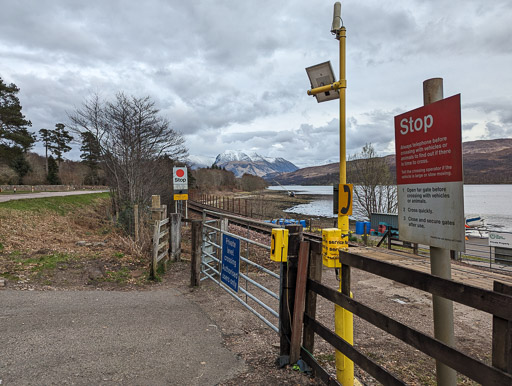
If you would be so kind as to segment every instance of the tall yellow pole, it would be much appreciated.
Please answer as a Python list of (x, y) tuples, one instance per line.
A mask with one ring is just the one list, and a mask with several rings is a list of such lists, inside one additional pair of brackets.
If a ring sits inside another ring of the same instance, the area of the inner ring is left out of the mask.
[[(340, 150), (339, 177), (340, 191), (342, 191), (341, 185), (347, 183), (346, 174), (346, 63), (345, 59), (346, 45), (346, 28), (342, 26), (336, 33), (336, 37), (339, 41), (339, 50), (340, 80), (341, 88), (339, 88), (340, 98), (340, 128), (339, 130)], [(337, 305), (335, 307), (335, 333), (349, 343), (353, 345), (353, 315), (346, 310)], [(337, 378), (340, 383), (345, 386), (354, 385), (354, 363), (340, 352), (336, 350), (336, 358)], [(338, 227), (342, 234), (345, 241), (344, 245), (348, 245), (349, 221), (348, 215), (342, 215), (338, 211)], [(339, 291), (341, 292), (341, 280)]]

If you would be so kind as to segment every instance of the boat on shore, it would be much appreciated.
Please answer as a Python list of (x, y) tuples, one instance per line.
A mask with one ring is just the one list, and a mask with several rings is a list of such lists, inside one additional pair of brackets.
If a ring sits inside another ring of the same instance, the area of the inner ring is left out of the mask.
[(488, 238), (489, 236), (487, 227), (485, 224), (485, 219), (480, 216), (474, 216), (476, 217), (465, 218), (465, 233), (466, 237)]

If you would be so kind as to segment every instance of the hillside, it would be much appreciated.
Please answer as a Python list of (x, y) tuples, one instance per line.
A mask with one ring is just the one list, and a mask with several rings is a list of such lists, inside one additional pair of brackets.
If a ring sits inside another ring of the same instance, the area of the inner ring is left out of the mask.
[[(463, 143), (463, 156), (464, 178), (465, 183), (472, 184), (497, 184), (512, 183), (512, 139), (497, 139), (495, 140), (486, 140), (472, 141)], [(339, 166), (337, 162), (331, 164), (300, 169), (294, 172), (281, 174), (272, 176), (272, 179), (282, 184), (295, 185), (327, 185), (339, 182)], [(384, 158), (390, 167), (390, 171), (394, 176), (396, 172), (395, 161), (395, 155), (389, 155)]]

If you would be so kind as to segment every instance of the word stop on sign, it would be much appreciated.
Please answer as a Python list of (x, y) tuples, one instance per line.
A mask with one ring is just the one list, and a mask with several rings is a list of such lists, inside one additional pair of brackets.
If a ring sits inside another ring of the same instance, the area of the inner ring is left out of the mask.
[(414, 121), (412, 117), (407, 118), (403, 118), (400, 122), (400, 132), (403, 136), (408, 133), (414, 133), (414, 130), (418, 132), (423, 130), (427, 134), (428, 129), (432, 127), (434, 122), (433, 116), (429, 114), (423, 117), (416, 118)]

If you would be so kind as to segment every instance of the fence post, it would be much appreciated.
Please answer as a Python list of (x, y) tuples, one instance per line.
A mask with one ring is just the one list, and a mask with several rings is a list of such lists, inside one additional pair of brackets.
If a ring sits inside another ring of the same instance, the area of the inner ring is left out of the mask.
[[(512, 373), (512, 321), (506, 320), (493, 315), (492, 353), (492, 366), (498, 368), (503, 371), (508, 373)], [(510, 286), (500, 282), (494, 281), (494, 291), (508, 295), (512, 295), (512, 286)]]
[[(309, 268), (308, 277), (313, 280), (321, 283), (322, 273), (322, 247), (321, 243), (317, 242), (312, 244), (311, 243)], [(312, 318), (315, 319), (316, 315), (316, 310), (317, 294), (312, 291), (307, 291), (306, 298), (305, 313)], [(314, 351), (314, 340), (315, 334), (310, 326), (305, 326), (303, 336), (303, 347), (311, 353)]]
[(308, 242), (301, 242), (299, 251), (297, 275), (294, 304), (294, 309), (292, 327), (290, 357), (290, 363), (295, 363), (300, 359), (301, 338), (302, 332), (305, 301), (309, 257), (310, 243)]
[(300, 243), (303, 239), (303, 234), (302, 226), (298, 225), (287, 225), (285, 228), (289, 230), (288, 253), (288, 257), (287, 262), (281, 263), (280, 272), (280, 291), (279, 314), (280, 351), (281, 361), (283, 365), (289, 362), (289, 358), (283, 358), (290, 355), (291, 329), (291, 314), (293, 316), (295, 292), (295, 287), (297, 275), (298, 257)]
[(151, 208), (152, 214), (152, 222), (154, 225), (153, 240), (152, 245), (153, 245), (151, 265), (150, 274), (150, 278), (154, 279), (156, 278), (157, 264), (156, 260), (158, 253), (158, 241), (159, 227), (157, 223), (160, 219), (161, 214), (160, 213), (161, 208), (160, 199), (160, 195), (152, 195), (152, 204)]
[(170, 223), (169, 227), (170, 237), (170, 257), (171, 261), (181, 261), (181, 222), (182, 218), (181, 214), (177, 213), (171, 213), (170, 216)]
[(199, 286), (200, 284), (201, 255), (202, 233), (202, 220), (193, 220), (191, 226), (191, 286)]
[(138, 204), (135, 204), (134, 207), (134, 224), (135, 238), (135, 242), (138, 242), (139, 240), (139, 217)]
[[(167, 271), (170, 258), (169, 253), (170, 247), (169, 249), (170, 241), (170, 225), (169, 223), (163, 227), (167, 227), (168, 232), (164, 239), (165, 240), (167, 241), (168, 246), (166, 250), (167, 257), (163, 260), (163, 264), (164, 272)], [(167, 205), (161, 205), (160, 219), (158, 220), (162, 220), (168, 217)], [(157, 240), (157, 249), (160, 244), (160, 240)], [(159, 225), (159, 233), (160, 235), (161, 228)], [(157, 251), (157, 257), (159, 252), (160, 251)]]

